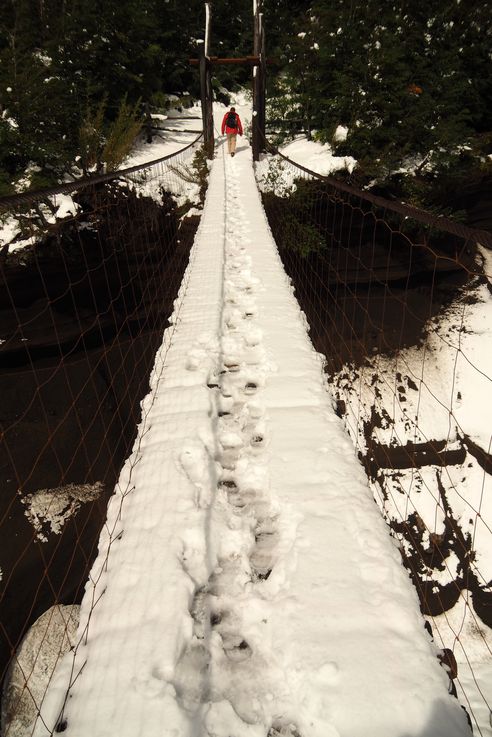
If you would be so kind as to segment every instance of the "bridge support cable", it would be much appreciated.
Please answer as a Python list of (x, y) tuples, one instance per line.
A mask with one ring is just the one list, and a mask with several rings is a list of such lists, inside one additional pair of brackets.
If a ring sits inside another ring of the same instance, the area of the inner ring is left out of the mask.
[(256, 171), (267, 216), (285, 268), (291, 278), (315, 348), (326, 357), (326, 374), (338, 413), (342, 417), (370, 481), (374, 496), (391, 530), (419, 596), (420, 604), (452, 679), (452, 689), (466, 708), (478, 734), (489, 734), (492, 672), (492, 587), (492, 506), (488, 501), (492, 491), (492, 440), (488, 408), (492, 402), (491, 333), (483, 328), (490, 310), (492, 234), (470, 229), (463, 224), (358, 190), (332, 177), (322, 176), (292, 161), (268, 143), (272, 156), (258, 164)]

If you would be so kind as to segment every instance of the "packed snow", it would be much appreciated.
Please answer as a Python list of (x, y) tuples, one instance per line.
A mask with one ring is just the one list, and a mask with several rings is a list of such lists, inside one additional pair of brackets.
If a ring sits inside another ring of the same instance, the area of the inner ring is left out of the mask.
[[(423, 625), (415, 592), (373, 499), (363, 468), (355, 461), (352, 443), (333, 410), (323, 374), (323, 361), (310, 344), (304, 319), (281, 263), (264, 215), (254, 177), (249, 146), (241, 140), (234, 160), (226, 156), (222, 145), (213, 164), (203, 216), (169, 328), (158, 353), (136, 443), (108, 507), (108, 516), (82, 605), (77, 647), (56, 671), (35, 730), (36, 737), (46, 737), (54, 728), (76, 736), (165, 734), (169, 737), (335, 737), (460, 736), (467, 733), (466, 717), (457, 700), (448, 695), (448, 677)], [(71, 695), (62, 710), (68, 686)]]

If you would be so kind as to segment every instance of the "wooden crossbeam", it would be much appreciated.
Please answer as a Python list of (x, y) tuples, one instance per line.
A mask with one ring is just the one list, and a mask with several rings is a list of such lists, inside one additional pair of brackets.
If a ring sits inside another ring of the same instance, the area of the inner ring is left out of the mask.
[[(260, 64), (260, 58), (257, 56), (248, 56), (246, 57), (229, 58), (217, 57), (208, 57), (207, 62), (213, 65), (236, 65), (247, 64), (251, 66), (256, 66)], [(189, 63), (194, 66), (198, 66), (200, 63), (200, 59), (189, 59)]]

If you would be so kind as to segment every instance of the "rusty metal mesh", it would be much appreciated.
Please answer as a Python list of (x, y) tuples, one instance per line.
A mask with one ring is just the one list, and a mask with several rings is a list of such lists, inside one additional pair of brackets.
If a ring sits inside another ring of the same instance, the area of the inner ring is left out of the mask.
[(272, 156), (257, 165), (257, 176), (269, 222), (283, 263), (308, 322), (313, 345), (326, 359), (326, 372), (336, 411), (343, 420), (370, 481), (371, 488), (402, 555), (402, 559), (417, 590), (420, 606), (450, 677), (450, 688), (465, 706), (477, 734), (488, 734), (491, 700), (490, 688), (484, 686), (482, 669), (492, 655), (492, 428), (489, 417), (492, 398), (491, 352), (480, 352), (480, 334), (485, 332), (491, 290), (492, 234), (472, 230), (463, 224), (361, 191), (332, 177), (324, 177), (286, 158), (274, 146), (266, 145)]
[[(49, 674), (64, 651), (75, 645), (74, 605), (80, 603), (106, 515), (107, 502), (132, 447), (143, 436), (148, 409), (142, 410), (140, 402), (148, 391), (148, 381), (185, 269), (198, 218), (185, 216), (186, 186), (197, 141), (173, 155), (146, 164), (37, 193), (29, 192), (0, 200), (1, 223), (16, 222), (17, 237), (0, 251), (0, 486), (0, 679), (3, 685), (2, 735), (31, 734), (45, 694)], [(36, 644), (22, 639), (36, 621)], [(131, 481), (122, 496), (131, 492)]]

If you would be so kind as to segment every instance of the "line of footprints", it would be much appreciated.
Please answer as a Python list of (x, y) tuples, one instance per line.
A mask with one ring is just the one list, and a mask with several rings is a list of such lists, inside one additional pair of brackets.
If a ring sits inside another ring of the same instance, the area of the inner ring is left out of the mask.
[[(234, 162), (229, 162), (231, 174), (227, 192), (228, 208), (226, 235), (221, 343), (218, 365), (208, 377), (207, 385), (212, 395), (218, 442), (216, 460), (219, 471), (216, 492), (212, 500), (213, 514), (222, 520), (227, 552), (218, 564), (205, 585), (197, 586), (190, 609), (193, 620), (193, 637), (177, 666), (174, 683), (180, 705), (191, 714), (198, 714), (201, 703), (228, 700), (239, 723), (256, 724), (264, 723), (264, 715), (254, 689), (259, 677), (268, 680), (266, 652), (261, 652), (261, 642), (250, 642), (241, 633), (244, 614), (252, 590), (257, 592), (270, 576), (279, 552), (278, 508), (270, 494), (265, 454), (267, 437), (261, 393), (268, 367), (262, 340), (262, 332), (256, 324), (257, 311), (255, 294), (262, 285), (251, 273), (251, 259), (245, 248), (245, 218), (238, 200), (238, 187), (232, 172)], [(275, 719), (264, 737), (301, 737), (295, 725), (285, 719)], [(229, 737), (235, 737), (233, 725)]]

